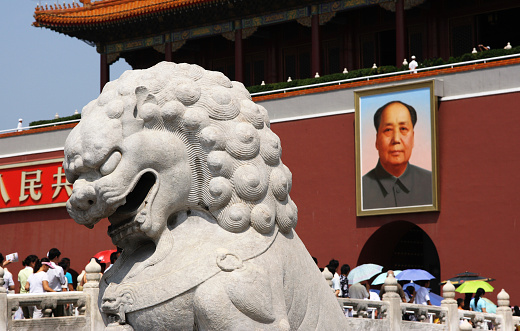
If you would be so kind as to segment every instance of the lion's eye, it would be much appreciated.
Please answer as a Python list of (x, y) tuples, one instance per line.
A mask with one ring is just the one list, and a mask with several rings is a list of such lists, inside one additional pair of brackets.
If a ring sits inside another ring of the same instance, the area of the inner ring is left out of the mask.
[(122, 157), (121, 153), (118, 151), (114, 151), (108, 158), (100, 168), (100, 171), (103, 176), (112, 173), (115, 169), (119, 163)]

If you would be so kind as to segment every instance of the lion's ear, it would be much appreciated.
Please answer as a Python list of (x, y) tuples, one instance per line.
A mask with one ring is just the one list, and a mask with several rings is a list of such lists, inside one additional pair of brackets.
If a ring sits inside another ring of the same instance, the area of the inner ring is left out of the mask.
[[(157, 105), (157, 101), (154, 95), (151, 94), (145, 86), (138, 86), (135, 90), (136, 97), (137, 101), (136, 107), (138, 112), (142, 111), (142, 107), (144, 104), (151, 103)], [(134, 117), (138, 117), (136, 113), (134, 113)]]

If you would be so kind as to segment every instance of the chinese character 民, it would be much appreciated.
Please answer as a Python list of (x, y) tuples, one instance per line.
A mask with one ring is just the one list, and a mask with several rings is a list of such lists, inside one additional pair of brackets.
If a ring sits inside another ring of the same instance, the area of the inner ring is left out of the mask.
[[(26, 200), (30, 196), (32, 200), (38, 201), (41, 197), (41, 191), (35, 189), (39, 189), (42, 187), (41, 180), (41, 170), (37, 170), (35, 171), (22, 171), (21, 185), (20, 196), (19, 201), (22, 202)], [(29, 194), (30, 195), (26, 194), (26, 190), (29, 190)]]

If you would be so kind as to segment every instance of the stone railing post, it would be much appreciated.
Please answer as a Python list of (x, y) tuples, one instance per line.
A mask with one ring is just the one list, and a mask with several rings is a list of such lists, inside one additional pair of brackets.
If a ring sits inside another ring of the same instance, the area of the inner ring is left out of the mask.
[(332, 280), (333, 276), (331, 272), (327, 269), (329, 268), (324, 268), (323, 272), (322, 273), (329, 286), (332, 287)]
[(101, 267), (93, 257), (85, 268), (87, 281), (83, 287), (83, 291), (88, 295), (90, 315), (90, 320), (91, 330), (104, 330), (105, 326), (98, 306), (99, 286), (99, 281), (101, 277)]
[(462, 323), (461, 322), (459, 327), (458, 325), (458, 330), (463, 331), (469, 331), (473, 330), (473, 328), (471, 324), (466, 320), (465, 319)]
[(497, 304), (498, 306), (496, 311), (497, 315), (501, 315), (503, 317), (503, 321), (501, 327), (502, 330), (514, 330), (513, 324), (513, 320), (512, 313), (510, 306), (510, 296), (503, 288), (497, 296)]
[(447, 308), (446, 324), (448, 325), (448, 330), (453, 331), (458, 331), (459, 329), (460, 321), (459, 317), (457, 301), (455, 299), (455, 287), (449, 280), (443, 287), (443, 298), (444, 298), (441, 302), (441, 307)]
[(7, 290), (3, 287), (4, 283), (4, 279), (3, 278), (4, 274), (4, 270), (0, 265), (0, 330), (7, 330), (8, 319), (11, 317), (11, 313), (12, 312), (8, 311)]
[(387, 318), (389, 321), (390, 327), (390, 331), (401, 331), (402, 313), (400, 305), (402, 301), (400, 295), (396, 292), (398, 291), (397, 282), (393, 275), (389, 274), (386, 279), (384, 283), (385, 292), (383, 295), (383, 301), (388, 302)]

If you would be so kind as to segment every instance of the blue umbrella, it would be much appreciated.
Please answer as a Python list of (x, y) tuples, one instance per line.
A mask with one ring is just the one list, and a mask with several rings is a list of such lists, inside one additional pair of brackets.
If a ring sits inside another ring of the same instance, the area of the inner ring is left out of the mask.
[(430, 301), (432, 305), (439, 306), (441, 305), (441, 302), (444, 298), (441, 296), (431, 292), (429, 293), (430, 299)]
[(424, 270), (420, 269), (408, 269), (403, 271), (398, 275), (397, 274), (396, 278), (398, 281), (405, 280), (415, 281), (420, 280), (430, 280), (436, 278), (428, 272)]
[[(381, 273), (381, 274), (377, 276), (371, 284), (372, 285), (378, 285), (383, 284), (387, 277), (387, 272), (383, 273)], [(401, 270), (394, 270), (394, 276), (397, 276), (400, 272), (401, 274)]]
[(407, 283), (401, 286), (403, 287), (401, 288), (405, 289), (409, 287), (410, 286), (412, 286), (416, 292), (421, 286), (420, 285), (413, 283)]

